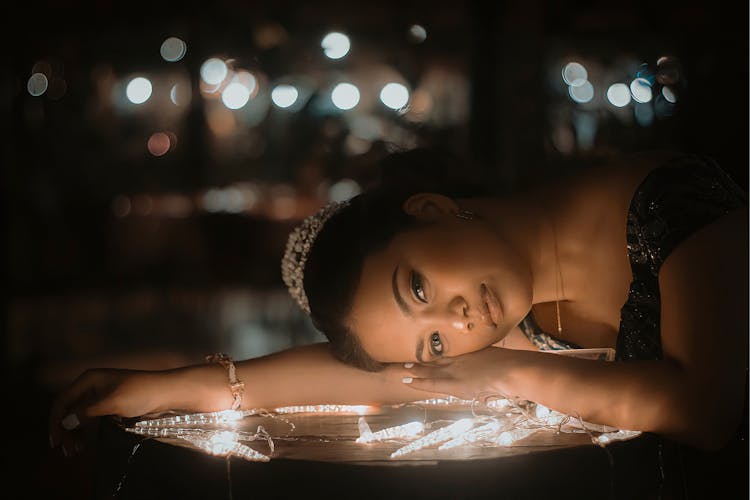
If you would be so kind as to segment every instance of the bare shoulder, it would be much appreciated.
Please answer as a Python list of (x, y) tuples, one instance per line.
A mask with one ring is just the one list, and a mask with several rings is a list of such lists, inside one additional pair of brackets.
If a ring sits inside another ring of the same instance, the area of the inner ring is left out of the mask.
[(619, 200), (628, 204), (636, 188), (653, 169), (682, 154), (681, 152), (672, 150), (648, 150), (614, 156), (581, 172), (573, 181), (575, 186), (573, 190), (579, 199), (591, 201), (595, 199), (612, 201)]

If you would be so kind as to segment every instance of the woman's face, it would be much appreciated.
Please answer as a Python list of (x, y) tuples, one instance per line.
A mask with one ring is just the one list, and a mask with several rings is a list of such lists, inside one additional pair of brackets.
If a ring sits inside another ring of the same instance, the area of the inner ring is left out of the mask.
[(374, 359), (381, 362), (429, 362), (444, 357), (452, 357), (484, 348), (499, 341), (522, 320), (531, 308), (532, 296), (532, 281), (528, 264), (485, 221), (469, 221), (447, 214), (423, 227), (399, 233), (383, 251), (366, 258), (347, 324), (354, 331), (366, 352)]

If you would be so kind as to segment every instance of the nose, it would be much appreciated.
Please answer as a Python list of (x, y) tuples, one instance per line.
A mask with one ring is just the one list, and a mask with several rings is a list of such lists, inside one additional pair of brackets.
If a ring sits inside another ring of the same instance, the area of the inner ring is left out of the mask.
[(452, 318), (451, 321), (453, 328), (462, 333), (466, 333), (470, 331), (474, 328), (474, 322), (469, 317), (469, 306), (466, 300), (460, 296), (456, 296), (450, 301), (448, 309)]

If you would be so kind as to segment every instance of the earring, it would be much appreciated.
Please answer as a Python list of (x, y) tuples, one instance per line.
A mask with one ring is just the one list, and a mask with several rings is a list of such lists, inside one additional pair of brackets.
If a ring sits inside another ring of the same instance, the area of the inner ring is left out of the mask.
[(476, 215), (472, 212), (467, 210), (461, 210), (454, 215), (458, 218), (471, 221), (476, 219)]

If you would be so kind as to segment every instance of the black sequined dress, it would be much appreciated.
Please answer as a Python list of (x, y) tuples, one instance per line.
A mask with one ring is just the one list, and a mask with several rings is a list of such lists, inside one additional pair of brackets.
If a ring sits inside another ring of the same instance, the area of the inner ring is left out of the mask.
[[(639, 360), (662, 359), (660, 332), (660, 296), (658, 282), (658, 273), (662, 264), (679, 243), (696, 231), (730, 211), (747, 205), (747, 195), (712, 158), (691, 154), (676, 157), (650, 171), (635, 190), (628, 212), (626, 229), (628, 252), (632, 274), (632, 279), (627, 300), (621, 309), (620, 324), (616, 347), (616, 360)], [(541, 329), (530, 312), (519, 326), (530, 341), (541, 350), (575, 349), (579, 346), (556, 339)]]

